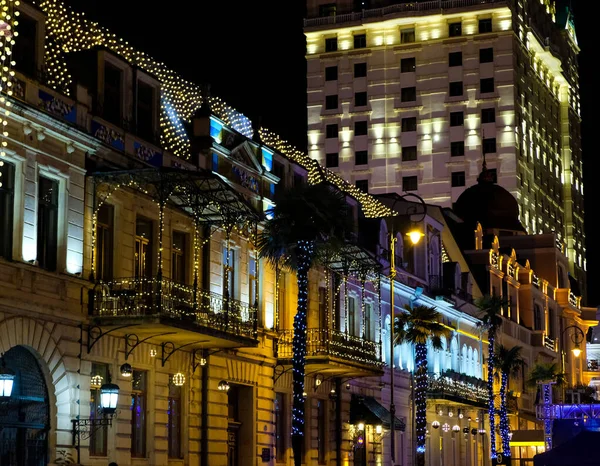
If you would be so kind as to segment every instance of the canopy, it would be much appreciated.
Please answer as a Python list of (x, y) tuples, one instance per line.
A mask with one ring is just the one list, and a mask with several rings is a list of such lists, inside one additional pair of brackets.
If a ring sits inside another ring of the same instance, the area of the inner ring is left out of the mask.
[[(367, 425), (381, 425), (389, 430), (391, 413), (374, 398), (374, 397), (353, 395), (351, 400), (350, 411), (350, 424), (357, 424), (361, 422)], [(405, 429), (405, 421), (395, 417), (395, 430), (404, 431)]]

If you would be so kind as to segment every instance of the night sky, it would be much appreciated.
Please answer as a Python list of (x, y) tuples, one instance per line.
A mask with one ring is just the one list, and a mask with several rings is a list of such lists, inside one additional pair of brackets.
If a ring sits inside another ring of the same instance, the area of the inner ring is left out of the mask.
[[(306, 149), (305, 41), (303, 34), (304, 0), (220, 1), (168, 2), (160, 3), (161, 8), (149, 7), (149, 2), (136, 0), (67, 0), (77, 11), (81, 11), (122, 38), (176, 70), (185, 78), (198, 83), (207, 82), (211, 84), (211, 91), (254, 121), (260, 119), (262, 125), (270, 128), (300, 148)], [(562, 3), (571, 3), (575, 14), (579, 44), (582, 50), (580, 56), (580, 72), (582, 103), (584, 163), (584, 192), (586, 203), (586, 225), (589, 290), (588, 304), (594, 306), (600, 303), (600, 287), (596, 286), (600, 277), (600, 248), (591, 241), (597, 235), (594, 224), (595, 207), (600, 199), (600, 183), (595, 175), (600, 168), (600, 163), (593, 147), (593, 128), (598, 125), (598, 115), (592, 111), (598, 95), (593, 93), (593, 42), (592, 34), (597, 3), (589, 0), (566, 0)]]

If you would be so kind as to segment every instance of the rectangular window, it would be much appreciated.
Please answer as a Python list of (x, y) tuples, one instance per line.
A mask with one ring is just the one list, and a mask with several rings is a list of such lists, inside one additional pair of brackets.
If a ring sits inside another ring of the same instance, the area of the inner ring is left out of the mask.
[(96, 250), (96, 261), (95, 265), (96, 279), (106, 282), (112, 280), (113, 266), (113, 241), (114, 229), (113, 225), (114, 213), (114, 209), (112, 205), (103, 203), (98, 211), (97, 216), (96, 239), (95, 238)]
[(406, 88), (401, 88), (401, 102), (412, 102), (416, 101), (416, 87), (404, 87)]
[(168, 403), (168, 422), (167, 426), (168, 440), (168, 458), (173, 459), (178, 459), (182, 458), (181, 439), (182, 410), (181, 387), (175, 385), (172, 381), (172, 376), (170, 376)]
[(338, 153), (330, 153), (326, 154), (326, 167), (329, 168), (334, 168), (339, 166), (339, 158)]
[(152, 142), (155, 140), (154, 133), (154, 125), (155, 111), (154, 107), (155, 101), (155, 89), (150, 85), (138, 80), (137, 95), (137, 108), (136, 113), (137, 123), (136, 130), (138, 136)]
[(406, 118), (402, 118), (401, 127), (401, 131), (404, 132), (413, 132), (417, 130), (417, 118), (415, 117), (408, 117)]
[(325, 80), (328, 81), (334, 81), (338, 79), (338, 67), (336, 66), (325, 67)]
[(368, 126), (367, 121), (356, 121), (354, 124), (354, 135), (356, 136), (360, 136), (367, 135), (368, 133)]
[(325, 52), (333, 52), (338, 50), (338, 44), (337, 37), (333, 37), (335, 38), (329, 38), (325, 39)]
[(326, 442), (327, 436), (327, 424), (326, 419), (327, 407), (326, 400), (320, 400), (320, 398), (317, 402), (317, 440), (318, 460), (318, 464), (326, 464), (326, 456), (327, 446)]
[(402, 179), (402, 189), (405, 191), (417, 191), (418, 189), (418, 183), (417, 176), (404, 176)]
[(463, 66), (462, 65), (462, 53), (463, 52), (459, 51), (457, 52), (453, 52), (449, 53), (449, 67)]
[(347, 322), (348, 328), (346, 329), (347, 333), (353, 336), (357, 336), (356, 322), (361, 320), (356, 318), (357, 311), (356, 302), (356, 298), (349, 296), (348, 298), (347, 317)]
[(459, 81), (455, 82), (451, 82), (449, 85), (449, 93), (450, 97), (455, 97), (464, 95), (463, 94), (463, 83), (462, 81)]
[(236, 299), (237, 287), (237, 259), (236, 250), (233, 248), (229, 248), (224, 243), (222, 253), (223, 275), (223, 285), (224, 295), (229, 298)]
[(152, 244), (153, 226), (151, 220), (139, 217), (136, 220), (135, 256), (134, 272), (136, 278), (145, 277), (150, 277), (152, 274)]
[(494, 92), (494, 78), (483, 78), (481, 79), (480, 80), (480, 92), (483, 93), (490, 93)]
[(479, 57), (480, 63), (488, 63), (493, 62), (494, 59), (493, 48), (484, 48), (479, 50)]
[(408, 146), (402, 148), (402, 161), (406, 162), (407, 161), (413, 161), (417, 160), (417, 147), (415, 146)]
[(355, 186), (360, 190), (366, 193), (368, 193), (368, 190), (369, 184), (368, 180), (356, 180), (355, 182)]
[(182, 232), (173, 231), (172, 244), (172, 275), (171, 277), (174, 282), (183, 284), (187, 283), (186, 278), (186, 234)]
[(354, 47), (355, 49), (366, 48), (367, 45), (366, 40), (366, 34), (357, 34), (359, 35), (354, 35)]
[(11, 261), (12, 257), (13, 240), (14, 202), (14, 179), (15, 165), (4, 161), (4, 165), (0, 167), (0, 256)]
[(355, 101), (354, 103), (355, 107), (367, 106), (367, 92), (362, 91), (364, 92), (356, 92), (355, 95)]
[(416, 60), (415, 56), (410, 58), (405, 58), (401, 59), (401, 73), (415, 72), (416, 68)]
[(323, 287), (319, 287), (319, 327), (322, 329), (328, 329), (329, 327), (328, 319), (327, 296), (327, 288)]
[[(90, 383), (90, 419), (102, 419), (100, 396), (100, 388), (103, 384), (108, 382), (108, 368), (106, 364), (96, 363), (92, 363)], [(89, 442), (89, 456), (103, 457), (107, 456), (107, 426), (102, 426), (97, 429), (92, 429)]]
[(460, 111), (458, 112), (451, 112), (450, 115), (450, 125), (451, 127), (462, 126), (464, 125), (464, 112)]
[(329, 124), (327, 125), (326, 126), (326, 137), (327, 139), (338, 138), (338, 132), (339, 134), (338, 128), (338, 124)]
[(40, 176), (38, 183), (38, 214), (37, 237), (37, 258), (39, 266), (47, 270), (55, 271), (57, 267), (58, 216), (58, 205), (59, 183), (46, 177)]
[(356, 151), (355, 154), (355, 165), (364, 165), (368, 164), (368, 151), (364, 150), (366, 151)]
[(250, 255), (248, 267), (249, 283), (249, 302), (251, 306), (257, 305), (257, 295), (258, 287), (257, 289), (258, 284), (257, 269), (257, 259)]
[(367, 75), (367, 63), (355, 63), (354, 66), (354, 77), (357, 78), (362, 77), (366, 77)]
[(327, 95), (326, 98), (325, 106), (326, 110), (330, 110), (337, 109), (338, 107), (338, 95)]
[(38, 24), (36, 20), (22, 13), (18, 19), (18, 30), (19, 36), (13, 47), (11, 60), (16, 60), (15, 69), (32, 78), (35, 78), (37, 73), (37, 51), (38, 47), (37, 34), (37, 30)]
[(142, 458), (146, 456), (146, 393), (147, 388), (146, 383), (146, 372), (134, 370), (132, 377), (131, 410), (131, 456), (135, 458)]
[(491, 17), (486, 19), (480, 19), (479, 22), (479, 33), (488, 33), (492, 32), (492, 21)]
[(466, 172), (463, 171), (459, 172), (452, 172), (451, 177), (451, 186), (454, 187), (464, 187), (465, 185), (465, 173)]
[(452, 37), (461, 36), (462, 34), (462, 26), (461, 22), (456, 22), (454, 23), (450, 23), (449, 26), (449, 36)]
[(451, 156), (453, 157), (460, 156), (464, 156), (465, 154), (465, 148), (464, 141), (457, 141), (455, 142), (451, 142)]
[(481, 115), (482, 123), (491, 123), (495, 122), (495, 108), (487, 108), (481, 110)]
[(409, 29), (405, 29), (401, 30), (401, 43), (403, 44), (410, 43), (414, 43), (415, 41), (415, 31), (414, 27)]
[(496, 138), (484, 138), (483, 141), (483, 153), (486, 154), (491, 153), (495, 153), (496, 151)]
[(286, 430), (287, 411), (285, 401), (285, 394), (277, 392), (276, 394), (275, 407), (275, 433), (276, 463), (286, 463), (286, 438), (288, 434)]
[(365, 338), (372, 342), (376, 341), (375, 335), (376, 323), (377, 325), (376, 317), (374, 313), (374, 307), (372, 303), (368, 301), (364, 306), (366, 316), (365, 317)]
[(103, 118), (112, 123), (121, 126), (122, 124), (122, 104), (123, 100), (122, 95), (122, 70), (115, 66), (105, 61), (104, 68), (104, 91), (102, 112), (101, 113)]

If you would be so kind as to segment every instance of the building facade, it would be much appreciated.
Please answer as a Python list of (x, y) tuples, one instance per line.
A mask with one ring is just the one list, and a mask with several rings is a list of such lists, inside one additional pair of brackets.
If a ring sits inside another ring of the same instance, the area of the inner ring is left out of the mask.
[(499, 183), (518, 200), (520, 221), (530, 234), (556, 232), (569, 260), (569, 272), (585, 285), (585, 237), (583, 229), (583, 201), (579, 86), (577, 62), (578, 47), (572, 15), (567, 11), (557, 13), (553, 0), (404, 2), (395, 1), (309, 0), (305, 28), (307, 50), (308, 154), (366, 191), (377, 194), (391, 192), (417, 192), (429, 203), (451, 208), (465, 188), (475, 183), (484, 158)]

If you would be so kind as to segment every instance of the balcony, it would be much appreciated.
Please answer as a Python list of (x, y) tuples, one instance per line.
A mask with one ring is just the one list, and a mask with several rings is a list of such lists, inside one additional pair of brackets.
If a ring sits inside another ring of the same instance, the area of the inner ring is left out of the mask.
[(204, 339), (199, 342), (211, 346), (223, 347), (244, 345), (257, 346), (257, 308), (234, 299), (228, 299), (219, 294), (170, 281), (166, 279), (159, 280), (153, 277), (123, 278), (96, 285), (90, 305), (90, 309), (95, 325), (136, 325), (136, 333), (159, 333), (177, 330), (177, 336), (183, 338), (197, 338), (200, 333)]
[(501, 5), (506, 4), (506, 0), (434, 0), (422, 2), (407, 2), (391, 5), (381, 8), (368, 9), (358, 12), (305, 19), (304, 24), (305, 27), (314, 27), (336, 25), (354, 22), (363, 22), (371, 19), (380, 20), (390, 16), (394, 16), (406, 14), (406, 16), (431, 12), (431, 14), (436, 14), (443, 13), (443, 10), (493, 4)]
[[(346, 376), (373, 375), (382, 374), (383, 364), (380, 357), (380, 344), (360, 337), (353, 336), (337, 330), (317, 328), (307, 329), (306, 366), (311, 365), (310, 372), (323, 371), (333, 375), (337, 374)], [(291, 365), (293, 354), (292, 344), (293, 340), (293, 330), (282, 330), (280, 334), (277, 349), (277, 356), (281, 365)]]
[(452, 371), (447, 371), (442, 374), (428, 373), (428, 380), (427, 397), (430, 399), (442, 399), (459, 403), (467, 404), (483, 408), (487, 406), (488, 395), (486, 382), (480, 379), (460, 373)]

